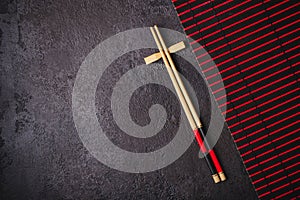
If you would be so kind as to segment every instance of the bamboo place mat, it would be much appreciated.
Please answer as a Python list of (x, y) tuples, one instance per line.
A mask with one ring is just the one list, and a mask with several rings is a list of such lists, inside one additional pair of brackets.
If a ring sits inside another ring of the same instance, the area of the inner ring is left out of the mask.
[[(226, 120), (237, 147), (253, 184), (260, 199), (271, 199), (276, 198), (291, 199), (296, 198), (299, 193), (299, 109), (299, 37), (299, 24), (300, 1), (212, 1), (190, 0), (173, 0), (173, 3), (198, 62), (210, 86), (217, 103), (223, 114), (226, 114)], [(227, 93), (227, 101), (224, 101), (225, 96), (220, 95), (222, 90)], [(223, 80), (224, 87), (220, 86)]]

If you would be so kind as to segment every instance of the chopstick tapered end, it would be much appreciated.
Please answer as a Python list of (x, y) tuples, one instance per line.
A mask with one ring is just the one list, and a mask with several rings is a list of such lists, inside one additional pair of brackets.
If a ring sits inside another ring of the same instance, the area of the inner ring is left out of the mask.
[(220, 178), (219, 178), (218, 174), (213, 174), (212, 177), (214, 181), (214, 183), (219, 183), (220, 182)]
[(226, 180), (226, 176), (225, 176), (224, 172), (220, 172), (218, 173), (221, 180), (221, 181), (225, 181)]

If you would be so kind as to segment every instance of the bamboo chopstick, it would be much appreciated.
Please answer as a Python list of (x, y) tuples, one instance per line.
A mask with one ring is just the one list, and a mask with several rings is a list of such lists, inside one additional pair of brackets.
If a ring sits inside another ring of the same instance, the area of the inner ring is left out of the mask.
[[(192, 103), (183, 83), (180, 77), (173, 61), (162, 37), (156, 24), (154, 28), (157, 34), (161, 44), (163, 48), (169, 62), (172, 70), (179, 85), (179, 87), (182, 92), (187, 104), (189, 109), (191, 112), (192, 116), (195, 121), (197, 126), (200, 131), (201, 134), (197, 133), (194, 131), (197, 140), (200, 146), (200, 148), (204, 141), (204, 149), (206, 147), (205, 151), (203, 151), (204, 155), (208, 152), (209, 156), (213, 162), (218, 173), (221, 179), (221, 181), (225, 181), (226, 177), (221, 166), (219, 161), (213, 149), (212, 150), (206, 140), (205, 141), (204, 140), (205, 137), (202, 127), (202, 125), (197, 113)], [(191, 129), (195, 130), (193, 127)]]
[[(183, 92), (181, 88), (185, 88), (184, 87), (182, 82), (175, 67), (174, 63), (171, 58), (168, 50), (165, 45), (159, 32), (157, 26), (155, 26), (155, 30), (151, 27), (150, 29), (154, 38), (155, 41), (162, 56), (163, 60), (165, 64), (170, 77), (175, 89), (189, 122), (191, 127), (192, 128), (202, 152), (204, 153), (206, 161), (211, 171), (214, 182), (216, 183), (220, 182), (220, 180), (215, 167), (212, 163), (212, 157), (205, 154), (207, 152), (207, 148), (203, 142), (203, 140), (200, 135), (197, 127), (202, 126), (199, 117), (196, 123), (192, 113), (191, 112), (189, 105), (185, 97), (186, 96), (188, 96), (186, 90), (184, 89), (185, 93), (185, 95)], [(180, 87), (180, 81), (181, 82), (181, 86), (183, 87)], [(166, 51), (163, 51), (163, 47), (164, 49)]]
[(159, 41), (158, 37), (157, 37), (153, 27), (150, 27), (151, 32), (158, 47), (159, 51), (161, 54), (164, 62), (166, 66), (167, 70), (172, 82), (176, 92), (178, 96), (184, 110), (184, 112), (185, 112), (191, 127), (194, 129), (198, 128), (197, 127), (189, 110), (188, 105), (186, 102), (174, 75), (171, 68), (166, 56)]

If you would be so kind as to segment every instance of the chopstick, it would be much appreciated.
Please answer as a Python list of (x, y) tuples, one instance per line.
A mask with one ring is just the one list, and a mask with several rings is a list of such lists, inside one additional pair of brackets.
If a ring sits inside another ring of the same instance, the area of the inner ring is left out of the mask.
[(155, 41), (158, 47), (161, 54), (166, 67), (177, 94), (193, 131), (199, 146), (204, 156), (208, 166), (212, 174), (213, 179), (215, 183), (220, 182), (221, 177), (221, 181), (225, 181), (226, 177), (219, 162), (213, 149), (212, 150), (206, 140), (204, 140), (205, 135), (203, 131), (201, 122), (193, 105), (185, 88), (179, 75), (177, 71), (174, 63), (171, 57), (168, 49), (166, 46), (157, 26), (155, 24), (154, 28), (156, 32), (156, 34), (151, 26), (150, 28)]

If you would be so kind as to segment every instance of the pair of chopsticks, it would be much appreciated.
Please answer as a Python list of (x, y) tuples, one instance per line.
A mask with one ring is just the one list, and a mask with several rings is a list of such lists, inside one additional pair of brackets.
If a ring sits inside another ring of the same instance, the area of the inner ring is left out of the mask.
[(157, 26), (155, 24), (154, 28), (150, 27), (151, 32), (159, 50), (161, 56), (166, 66), (167, 70), (180, 101), (184, 111), (186, 115), (190, 125), (193, 131), (199, 146), (204, 156), (212, 175), (212, 177), (215, 183), (226, 180), (226, 177), (221, 166), (213, 149), (211, 149), (209, 145), (205, 139), (204, 141), (205, 135), (203, 131), (201, 122), (186, 90), (181, 79), (173, 61), (170, 55), (170, 49), (167, 48)]

